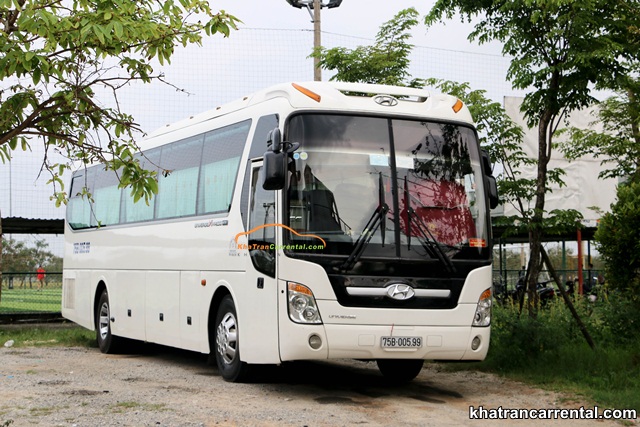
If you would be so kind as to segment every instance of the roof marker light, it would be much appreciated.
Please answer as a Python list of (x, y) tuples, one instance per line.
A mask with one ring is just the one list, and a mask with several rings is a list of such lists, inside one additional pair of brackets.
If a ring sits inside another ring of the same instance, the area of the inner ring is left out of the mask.
[(456, 102), (452, 107), (453, 111), (456, 113), (457, 113), (462, 109), (463, 105), (462, 101), (459, 99), (458, 98)]
[(297, 90), (317, 102), (321, 102), (321, 96), (299, 85), (295, 83), (292, 83), (292, 86)]

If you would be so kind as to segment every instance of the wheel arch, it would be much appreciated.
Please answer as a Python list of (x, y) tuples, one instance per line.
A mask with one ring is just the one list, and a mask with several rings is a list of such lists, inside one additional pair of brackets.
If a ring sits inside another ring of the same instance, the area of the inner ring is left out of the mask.
[(227, 286), (222, 285), (217, 288), (213, 295), (210, 303), (207, 324), (207, 332), (209, 348), (209, 352), (213, 352), (215, 348), (215, 333), (216, 327), (215, 322), (219, 307), (222, 300), (225, 296), (230, 295), (233, 299), (233, 295)]
[(102, 294), (107, 288), (106, 284), (104, 280), (100, 280), (97, 285), (95, 295), (94, 293), (94, 298), (92, 316), (92, 320), (94, 331), (97, 327), (96, 322), (96, 315), (99, 309), (99, 304), (100, 298)]

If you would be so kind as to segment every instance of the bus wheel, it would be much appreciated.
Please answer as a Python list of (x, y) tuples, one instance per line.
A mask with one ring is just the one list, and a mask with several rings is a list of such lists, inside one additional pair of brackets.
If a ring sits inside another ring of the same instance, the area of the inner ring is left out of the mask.
[(240, 360), (239, 347), (239, 331), (236, 310), (231, 296), (227, 295), (222, 300), (218, 309), (215, 325), (216, 325), (215, 336), (215, 349), (216, 363), (219, 371), (224, 380), (231, 382), (240, 382), (245, 381), (248, 375), (248, 365)]
[(120, 349), (123, 338), (112, 336), (111, 329), (109, 297), (106, 288), (101, 294), (95, 315), (96, 335), (98, 345), (102, 353), (115, 353)]
[(411, 381), (419, 374), (422, 369), (424, 361), (421, 359), (416, 360), (410, 359), (378, 359), (377, 362), (378, 367), (383, 376), (388, 380), (395, 383), (403, 383)]

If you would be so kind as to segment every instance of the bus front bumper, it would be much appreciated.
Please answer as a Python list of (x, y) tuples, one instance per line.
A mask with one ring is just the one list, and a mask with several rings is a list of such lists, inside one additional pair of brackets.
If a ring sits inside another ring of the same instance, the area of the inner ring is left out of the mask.
[[(414, 359), (464, 361), (479, 361), (485, 358), (489, 347), (490, 335), (490, 327), (435, 326), (366, 325), (340, 324), (326, 324), (309, 327), (293, 328), (285, 336), (281, 336), (281, 357), (282, 361), (326, 358), (331, 359), (347, 358), (360, 359)], [(318, 348), (312, 348), (309, 342), (310, 336), (315, 336), (315, 345), (319, 339), (322, 345)]]

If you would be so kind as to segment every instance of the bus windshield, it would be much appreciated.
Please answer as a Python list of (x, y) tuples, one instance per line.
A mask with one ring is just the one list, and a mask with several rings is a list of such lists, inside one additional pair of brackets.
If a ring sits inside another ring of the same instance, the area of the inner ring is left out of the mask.
[(451, 259), (485, 259), (489, 258), (487, 222), (479, 148), (474, 128), (457, 124), (392, 118), (322, 114), (300, 114), (289, 119), (288, 140), (301, 143), (289, 166), (289, 180), (285, 203), (285, 221), (291, 230), (284, 234), (288, 256), (317, 256), (341, 259), (342, 269), (347, 270), (358, 260), (373, 259), (415, 260), (436, 259), (451, 269)]

